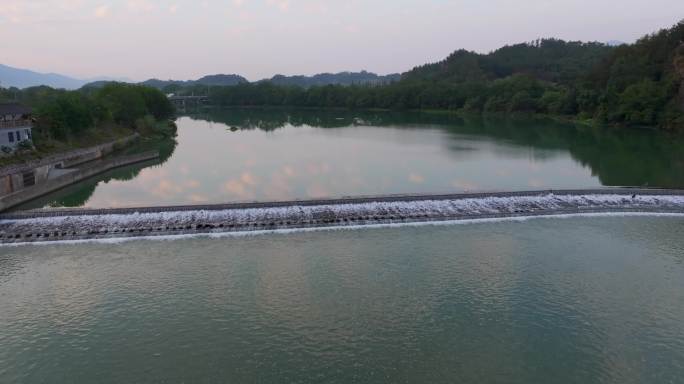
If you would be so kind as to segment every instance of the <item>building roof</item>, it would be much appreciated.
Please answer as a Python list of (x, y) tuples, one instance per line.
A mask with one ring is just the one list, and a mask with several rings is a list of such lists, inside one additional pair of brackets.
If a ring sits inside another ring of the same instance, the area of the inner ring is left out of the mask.
[(16, 115), (31, 114), (31, 108), (25, 106), (18, 103), (0, 103), (0, 115)]

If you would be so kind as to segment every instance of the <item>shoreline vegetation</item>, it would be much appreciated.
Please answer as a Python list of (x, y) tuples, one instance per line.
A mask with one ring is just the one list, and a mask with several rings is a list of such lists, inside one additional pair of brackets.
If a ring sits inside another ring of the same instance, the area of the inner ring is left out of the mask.
[(229, 110), (261, 110), (284, 111), (309, 111), (332, 112), (336, 111), (343, 112), (350, 112), (355, 111), (361, 113), (385, 113), (400, 112), (433, 115), (438, 115), (451, 116), (471, 120), (476, 119), (480, 120), (503, 119), (531, 121), (551, 121), (559, 123), (593, 127), (620, 128), (656, 130), (658, 127), (650, 126), (634, 126), (624, 127), (616, 125), (612, 126), (605, 124), (598, 124), (593, 120), (582, 120), (572, 116), (525, 112), (524, 111), (508, 113), (504, 112), (476, 112), (463, 110), (445, 109), (411, 109), (371, 108), (331, 107), (314, 107), (279, 105), (232, 105), (220, 106), (206, 105), (200, 109), (187, 111), (191, 117), (197, 113), (206, 112), (218, 109)]
[[(173, 118), (175, 113), (174, 107), (163, 93), (157, 89), (135, 85), (116, 83), (111, 83), (97, 89), (70, 91), (45, 87), (35, 87), (13, 92), (15, 100), (32, 108), (35, 121), (33, 127), (33, 148), (19, 150), (12, 156), (0, 157), (0, 166), (30, 161), (51, 155), (76, 149), (85, 148), (116, 140), (136, 133), (140, 136), (136, 143), (131, 146), (141, 150), (151, 149), (168, 142), (175, 144), (176, 128)], [(10, 98), (4, 97), (0, 89), (0, 101)], [(120, 149), (129, 153), (130, 147)]]
[(207, 96), (211, 107), (269, 107), (379, 111), (419, 111), (430, 113), (529, 116), (587, 125), (626, 127), (646, 127), (675, 132), (684, 132), (684, 20), (674, 26), (643, 37), (633, 44), (614, 46), (598, 43), (567, 42), (555, 39), (546, 39), (504, 47), (487, 54), (458, 50), (442, 61), (417, 67), (401, 75), (399, 80), (386, 84), (302, 86), (283, 85), (265, 81), (222, 86), (168, 84), (160, 88), (122, 83), (100, 83), (73, 91), (57, 90), (45, 86), (22, 89), (0, 89), (0, 101), (16, 101), (33, 108), (35, 118), (33, 148), (21, 150), (13, 156), (0, 158), (0, 166), (43, 157), (55, 153), (95, 145), (138, 132), (143, 146), (154, 146), (162, 141), (175, 142), (174, 108), (165, 93)]

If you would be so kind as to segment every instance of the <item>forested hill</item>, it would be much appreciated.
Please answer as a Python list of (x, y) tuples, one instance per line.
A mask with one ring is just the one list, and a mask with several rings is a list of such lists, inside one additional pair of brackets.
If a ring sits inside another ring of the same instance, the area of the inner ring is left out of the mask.
[(632, 45), (623, 45), (616, 48), (608, 58), (593, 68), (583, 80), (581, 87), (586, 105), (579, 106), (598, 118), (610, 121), (657, 125), (667, 128), (684, 128), (684, 20), (673, 27), (645, 36)]
[(232, 74), (218, 74), (214, 75), (208, 75), (196, 80), (181, 81), (177, 80), (168, 80), (150, 79), (138, 84), (155, 88), (162, 90), (170, 87), (172, 90), (183, 87), (192, 86), (230, 86), (248, 82), (248, 80), (240, 75)]
[(276, 85), (285, 86), (297, 86), (306, 88), (314, 86), (337, 85), (385, 85), (400, 80), (401, 74), (379, 75), (365, 71), (360, 72), (323, 73), (310, 76), (292, 76), (276, 75), (269, 79), (263, 80)]
[(481, 113), (527, 113), (552, 115), (610, 125), (643, 126), (684, 131), (684, 21), (672, 27), (646, 36), (635, 43), (615, 47), (598, 43), (565, 42), (560, 40), (550, 39), (504, 47), (488, 54), (481, 54), (460, 50), (439, 62), (418, 67), (404, 74), (401, 80), (382, 86), (315, 86), (308, 88), (278, 85), (269, 82), (208, 89), (210, 98), (216, 105), (250, 106), (271, 105), (284, 106), (406, 109), (432, 109), (462, 111)]
[[(173, 93), (181, 89), (186, 89), (191, 87), (200, 88), (211, 86), (231, 86), (247, 82), (249, 81), (240, 75), (230, 74), (218, 74), (214, 75), (208, 75), (196, 80), (162, 80), (154, 78), (136, 84), (158, 89), (168, 93)], [(100, 88), (114, 82), (108, 81), (96, 81), (84, 85), (83, 88)]]
[(606, 44), (598, 43), (567, 42), (556, 39), (542, 39), (529, 43), (524, 43), (503, 47), (488, 54), (480, 54), (464, 50), (458, 50), (442, 61), (417, 67), (403, 75), (402, 79), (406, 81), (436, 81), (454, 83), (460, 83), (468, 81), (488, 81), (503, 78), (517, 74), (529, 75), (539, 80), (558, 83), (566, 83), (574, 81), (579, 77), (585, 74), (600, 62), (610, 55), (615, 48)]
[[(394, 74), (382, 76), (377, 74), (365, 71), (359, 72), (322, 73), (311, 76), (298, 75), (292, 76), (276, 75), (269, 79), (265, 79), (258, 82), (269, 82), (276, 85), (285, 86), (295, 86), (306, 88), (315, 86), (336, 85), (383, 85), (400, 80), (401, 74)], [(164, 91), (168, 93), (174, 92), (185, 87), (194, 87), (193, 91), (201, 91), (198, 88), (202, 86), (228, 86), (249, 83), (247, 79), (238, 75), (209, 75), (196, 80), (184, 81), (150, 79), (139, 84), (143, 85), (153, 87)]]
[[(322, 73), (311, 76), (298, 75), (292, 76), (278, 75), (254, 83), (268, 82), (280, 86), (295, 86), (305, 88), (317, 86), (336, 85), (348, 86), (353, 85), (363, 85), (376, 86), (389, 84), (400, 80), (402, 74), (379, 75), (367, 71), (355, 72)], [(231, 86), (248, 83), (247, 79), (239, 75), (231, 74), (218, 74), (205, 76), (196, 80), (171, 80), (149, 79), (138, 84), (159, 89), (167, 93), (172, 93), (182, 90), (201, 94), (203, 87), (214, 86)], [(106, 85), (106, 81), (88, 83), (85, 87), (96, 88)]]

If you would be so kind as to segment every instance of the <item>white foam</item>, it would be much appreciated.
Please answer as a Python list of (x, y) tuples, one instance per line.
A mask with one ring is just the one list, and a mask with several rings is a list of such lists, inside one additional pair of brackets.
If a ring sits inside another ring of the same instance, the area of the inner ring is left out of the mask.
[(602, 213), (583, 213), (518, 216), (494, 218), (468, 219), (439, 221), (371, 224), (363, 225), (345, 225), (322, 227), (296, 228), (231, 232), (187, 234), (131, 237), (49, 241), (39, 242), (28, 242), (0, 244), (1, 247), (71, 245), (95, 243), (100, 244), (118, 244), (135, 241), (173, 241), (197, 238), (205, 238), (214, 239), (236, 237), (271, 235), (283, 235), (308, 232), (333, 231), (340, 230), (357, 230), (412, 227), (441, 226), (464, 225), (490, 223), (513, 222), (522, 222), (535, 219), (559, 219), (582, 218), (619, 217), (655, 217), (684, 218), (684, 213), (633, 212), (604, 212)]
[(239, 223), (296, 218), (306, 220), (326, 212), (342, 215), (362, 215), (371, 216), (385, 212), (407, 216), (417, 213), (440, 215), (495, 214), (512, 213), (520, 209), (531, 211), (536, 210), (553, 210), (571, 207), (578, 208), (676, 207), (684, 208), (684, 196), (674, 195), (642, 195), (631, 198), (625, 195), (612, 194), (558, 195), (549, 194), (542, 196), (519, 196), (470, 198), (446, 200), (428, 200), (317, 205), (312, 206), (298, 205), (279, 207), (215, 210), (179, 211), (143, 213), (67, 216), (20, 219), (0, 220), (0, 225), (7, 226), (15, 225), (30, 226), (60, 226), (65, 225), (85, 228), (101, 226), (114, 227), (124, 227), (137, 224), (152, 223), (183, 223), (190, 222), (199, 223), (223, 220)]

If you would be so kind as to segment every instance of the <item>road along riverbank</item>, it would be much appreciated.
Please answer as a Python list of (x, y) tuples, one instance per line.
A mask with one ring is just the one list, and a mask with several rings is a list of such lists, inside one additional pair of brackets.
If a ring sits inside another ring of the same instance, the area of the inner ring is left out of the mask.
[(191, 206), (102, 209), (65, 209), (24, 211), (0, 215), (0, 243), (4, 244), (170, 236), (179, 235), (210, 234), (332, 227), (359, 226), (449, 221), (543, 216), (612, 213), (625, 213), (684, 214), (684, 190), (639, 189), (629, 188), (608, 188), (593, 190), (534, 191), (429, 195), (404, 195), (296, 201), (245, 203)]

